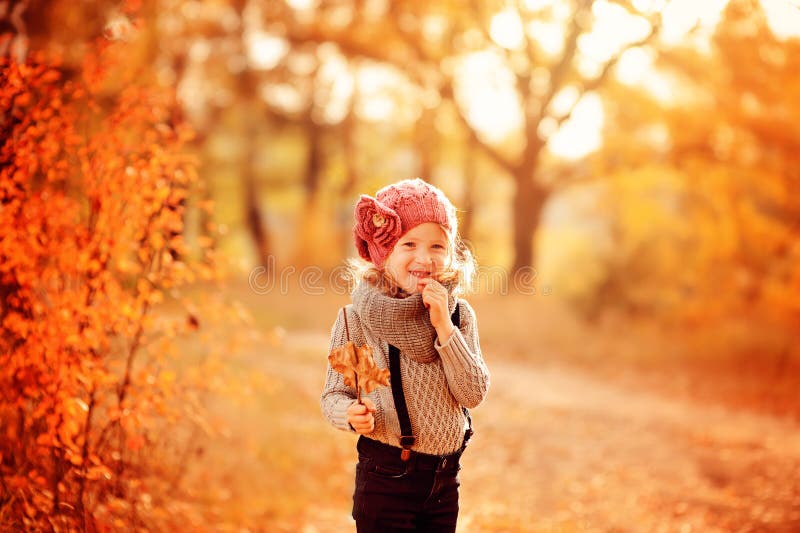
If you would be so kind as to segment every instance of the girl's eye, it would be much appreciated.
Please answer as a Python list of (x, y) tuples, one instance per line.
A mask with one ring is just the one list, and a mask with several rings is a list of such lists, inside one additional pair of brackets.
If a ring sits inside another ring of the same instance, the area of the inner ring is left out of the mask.
[(410, 247), (409, 248), (414, 246), (414, 243), (412, 242), (406, 242), (402, 244), (402, 246), (406, 247)]
[(439, 250), (443, 250), (446, 248), (443, 245), (439, 244), (435, 244), (434, 243), (433, 248)]

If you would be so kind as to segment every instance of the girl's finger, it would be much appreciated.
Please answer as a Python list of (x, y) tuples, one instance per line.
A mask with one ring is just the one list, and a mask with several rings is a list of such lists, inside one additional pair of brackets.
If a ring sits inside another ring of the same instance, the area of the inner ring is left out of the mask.
[(368, 398), (364, 398), (363, 397), (362, 402), (365, 406), (369, 412), (374, 412), (376, 411), (376, 407), (372, 399)]

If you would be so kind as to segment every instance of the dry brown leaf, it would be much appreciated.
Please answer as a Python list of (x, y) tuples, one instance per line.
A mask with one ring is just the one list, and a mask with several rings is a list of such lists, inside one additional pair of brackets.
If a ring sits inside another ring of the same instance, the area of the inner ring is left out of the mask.
[(353, 341), (349, 341), (342, 346), (333, 349), (330, 353), (328, 357), (329, 362), (332, 368), (343, 375), (345, 385), (355, 388), (357, 386), (356, 371), (358, 359)]
[(380, 369), (374, 361), (372, 348), (368, 345), (356, 347), (352, 341), (349, 341), (342, 346), (333, 349), (329, 354), (328, 359), (333, 369), (343, 375), (345, 385), (356, 388), (360, 399), (360, 392), (362, 388), (366, 393), (370, 393), (380, 385), (389, 386), (389, 369)]
[(360, 379), (360, 384), (364, 391), (368, 394), (381, 385), (385, 386), (389, 386), (389, 369), (379, 369), (374, 361), (372, 349), (368, 344), (357, 348), (358, 363), (356, 371)]

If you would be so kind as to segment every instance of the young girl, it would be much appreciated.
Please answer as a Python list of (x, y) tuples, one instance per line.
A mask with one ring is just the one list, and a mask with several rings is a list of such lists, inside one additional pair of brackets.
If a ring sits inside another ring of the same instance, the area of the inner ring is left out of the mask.
[(359, 456), (352, 512), (359, 532), (419, 531), (454, 532), (458, 513), (459, 459), (473, 430), (467, 409), (482, 403), (489, 386), (489, 373), (481, 355), (475, 313), (467, 302), (454, 296), (460, 287), (467, 284), (474, 264), (471, 255), (458, 238), (455, 208), (441, 191), (420, 179), (399, 181), (378, 191), (374, 198), (363, 194), (355, 207), (355, 243), (360, 256), (367, 262), (360, 272), (360, 281), (352, 295), (352, 303), (340, 312), (331, 333), (331, 349), (342, 345), (348, 340), (372, 346), (377, 367), (390, 369), (390, 387), (379, 387), (357, 403), (355, 389), (344, 384), (343, 377), (329, 366), (321, 402), (323, 414), (336, 428), (360, 434), (357, 446)]

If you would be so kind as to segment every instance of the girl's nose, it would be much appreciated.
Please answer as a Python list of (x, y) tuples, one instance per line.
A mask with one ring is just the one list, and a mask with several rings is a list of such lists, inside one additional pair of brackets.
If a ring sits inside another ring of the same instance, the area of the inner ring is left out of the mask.
[(420, 266), (434, 273), (436, 267), (435, 260), (431, 254), (427, 252), (420, 252), (420, 255), (418, 255), (417, 260)]
[(426, 267), (430, 267), (433, 261), (431, 255), (427, 251), (419, 250), (416, 258), (418, 263), (422, 266)]

